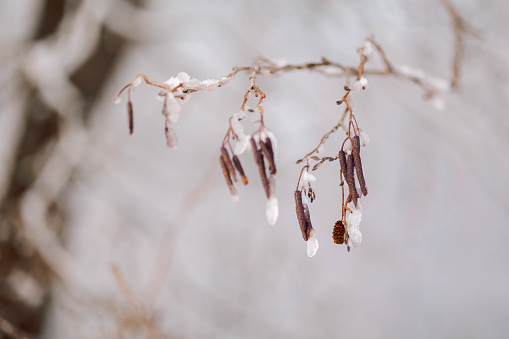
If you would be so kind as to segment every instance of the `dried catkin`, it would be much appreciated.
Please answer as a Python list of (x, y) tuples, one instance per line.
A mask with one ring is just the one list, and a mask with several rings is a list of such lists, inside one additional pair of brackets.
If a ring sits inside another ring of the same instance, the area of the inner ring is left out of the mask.
[(260, 141), (260, 146), (262, 151), (266, 158), (269, 165), (269, 170), (272, 175), (276, 174), (276, 170), (275, 159), (272, 144), (270, 138), (268, 138), (264, 141), (266, 142)]
[(360, 140), (359, 136), (354, 136), (352, 139), (352, 153), (357, 176), (361, 190), (364, 196), (365, 196), (369, 193), (368, 192), (364, 176), (363, 174), (362, 165), (360, 154)]
[(307, 229), (307, 225), (306, 218), (304, 210), (304, 206), (302, 200), (302, 194), (300, 190), (295, 190), (294, 195), (296, 206), (296, 212), (299, 224), (303, 238), (306, 242), (309, 238), (309, 233)]
[(351, 198), (354, 203), (355, 206), (357, 207), (358, 194), (356, 188), (355, 184), (354, 169), (354, 162), (353, 157), (351, 154), (347, 156), (346, 162), (347, 164), (347, 168), (345, 176), (349, 187), (349, 191)]
[(231, 160), (229, 154), (227, 150), (223, 145), (221, 148), (221, 154), (225, 163), (232, 178), (236, 183), (238, 181), (237, 178), (235, 169)]
[(220, 156), (219, 158), (222, 170), (223, 170), (223, 174), (224, 176), (231, 193), (233, 197), (237, 196), (237, 192), (235, 187), (234, 186), (227, 167), (225, 162), (223, 156)]
[(234, 155), (233, 158), (233, 163), (236, 169), (239, 173), (241, 177), (243, 184), (246, 185), (248, 184), (248, 180), (245, 174), (242, 166), (240, 162), (240, 161), (236, 155)]
[(133, 108), (132, 105), (131, 101), (129, 100), (127, 103), (128, 117), (129, 134), (133, 134), (134, 126)]
[(268, 200), (270, 197), (270, 184), (266, 174), (265, 165), (262, 152), (257, 148), (256, 143), (252, 137), (251, 139), (251, 143), (253, 152), (259, 171), (261, 179), (267, 198)]
[(313, 229), (311, 221), (310, 216), (308, 205), (304, 203), (303, 206), (305, 219), (306, 221), (306, 236), (305, 240), (307, 241), (309, 238), (311, 234), (311, 230)]
[(346, 153), (342, 150), (340, 150), (338, 156), (339, 161), (340, 165), (340, 168), (343, 173), (343, 174), (346, 178), (347, 168), (346, 157)]

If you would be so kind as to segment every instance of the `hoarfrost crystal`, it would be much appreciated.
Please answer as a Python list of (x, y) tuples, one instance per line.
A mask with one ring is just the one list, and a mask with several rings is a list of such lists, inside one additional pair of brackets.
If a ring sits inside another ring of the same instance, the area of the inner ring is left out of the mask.
[(165, 109), (164, 113), (171, 123), (173, 124), (177, 122), (180, 114), (181, 109), (181, 105), (180, 104), (172, 93), (168, 93), (166, 96), (165, 103)]
[(310, 233), (310, 236), (308, 240), (307, 241), (307, 253), (308, 257), (313, 257), (316, 253), (319, 247), (319, 244), (317, 239), (316, 234), (314, 229), (312, 229)]
[(353, 205), (352, 212), (353, 213), (347, 212), (346, 221), (349, 239), (353, 247), (357, 247), (361, 243), (362, 239), (362, 235), (359, 228), (359, 225), (361, 221), (362, 213), (362, 206), (359, 199), (358, 204), (356, 209)]
[(316, 177), (308, 172), (309, 171), (304, 171), (302, 174), (300, 185), (299, 186), (301, 190), (309, 185), (313, 190), (315, 190), (315, 186), (314, 182), (316, 181)]
[(196, 89), (207, 92), (207, 91), (211, 91), (215, 89), (219, 86), (219, 81), (214, 79), (207, 79), (200, 82)]
[(363, 130), (359, 128), (359, 133), (360, 145), (363, 147), (367, 146), (369, 144), (370, 140), (370, 138), (368, 134), (363, 131)]
[(243, 111), (241, 111), (232, 115), (231, 121), (231, 125), (233, 130), (237, 137), (237, 141), (234, 145), (234, 151), (235, 155), (239, 155), (250, 149), (250, 136), (245, 135), (244, 131), (244, 127), (240, 121), (246, 117), (246, 113)]
[(361, 77), (360, 79), (355, 82), (353, 86), (352, 85), (350, 89), (351, 93), (354, 93), (360, 91), (361, 89), (365, 89), (368, 83), (367, 79), (365, 77)]
[(279, 213), (278, 206), (278, 201), (276, 197), (275, 196), (271, 196), (267, 201), (266, 208), (266, 214), (267, 220), (270, 225), (274, 225), (276, 222), (278, 218)]

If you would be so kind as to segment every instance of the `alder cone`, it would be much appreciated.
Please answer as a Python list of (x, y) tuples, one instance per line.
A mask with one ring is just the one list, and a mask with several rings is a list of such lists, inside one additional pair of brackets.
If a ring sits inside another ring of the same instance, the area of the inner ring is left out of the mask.
[(343, 244), (345, 239), (345, 227), (342, 221), (343, 220), (338, 220), (334, 225), (332, 237), (333, 237), (334, 243), (339, 244)]

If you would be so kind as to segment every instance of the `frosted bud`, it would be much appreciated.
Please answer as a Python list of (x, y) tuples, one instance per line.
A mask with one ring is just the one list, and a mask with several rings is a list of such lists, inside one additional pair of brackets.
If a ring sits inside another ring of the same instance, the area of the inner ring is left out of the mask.
[(368, 83), (367, 79), (364, 77), (362, 77), (356, 81), (353, 86), (350, 87), (351, 94), (359, 91), (362, 89), (365, 89)]
[(115, 98), (113, 102), (114, 105), (117, 105), (122, 101), (120, 96), (119, 96), (115, 97)]

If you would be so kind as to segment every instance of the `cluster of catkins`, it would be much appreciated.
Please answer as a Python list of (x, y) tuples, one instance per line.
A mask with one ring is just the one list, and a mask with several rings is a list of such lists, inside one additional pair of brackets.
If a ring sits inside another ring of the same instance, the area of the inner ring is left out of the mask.
[[(348, 185), (348, 195), (346, 199), (342, 201), (342, 218), (335, 223), (332, 236), (335, 244), (346, 244), (349, 251), (351, 243), (354, 247), (359, 245), (362, 239), (362, 235), (359, 229), (362, 213), (359, 191), (365, 196), (368, 192), (362, 168), (362, 163), (360, 155), (360, 150), (361, 146), (365, 146), (369, 140), (367, 136), (363, 131), (359, 129), (359, 134), (352, 137), (348, 137), (345, 141), (350, 140), (351, 146), (351, 150), (340, 150), (337, 157), (340, 163), (341, 185)], [(315, 188), (314, 183), (316, 179), (313, 175), (309, 173), (309, 165), (306, 165), (303, 169), (297, 189), (294, 193), (296, 208), (296, 212), (303, 239), (307, 242), (307, 253), (310, 257), (314, 255), (319, 247), (314, 228), (312, 226), (308, 204), (313, 202), (315, 195)], [(334, 160), (334, 158), (325, 157), (321, 159), (320, 165), (324, 160)], [(358, 181), (359, 187), (355, 183)], [(313, 170), (317, 168), (316, 165)]]
[[(362, 207), (358, 190), (355, 180), (356, 176), (363, 196), (367, 196), (368, 192), (363, 172), (360, 153), (361, 145), (361, 139), (358, 134), (350, 138), (352, 148), (348, 153), (342, 149), (338, 152), (338, 158), (340, 163), (341, 173), (348, 186), (348, 195), (346, 201), (343, 201), (342, 219), (337, 221), (333, 230), (333, 238), (335, 243), (340, 244), (346, 243), (348, 250), (350, 249), (349, 242), (355, 247), (359, 245), (362, 239), (362, 235), (359, 229), (359, 224), (361, 220), (362, 212)], [(367, 136), (360, 130), (363, 137), (362, 144), (367, 145)]]
[(244, 185), (248, 185), (248, 179), (245, 174), (240, 161), (237, 155), (239, 155), (250, 149), (252, 152), (259, 171), (260, 176), (267, 200), (266, 216), (269, 224), (273, 225), (277, 220), (279, 212), (278, 209), (278, 201), (275, 195), (276, 154), (276, 140), (273, 134), (263, 126), (251, 136), (246, 136), (243, 131), (240, 121), (245, 117), (245, 113), (243, 111), (233, 115), (231, 121), (231, 130), (233, 142), (235, 147), (231, 149), (234, 157), (231, 157), (224, 144), (221, 148), (220, 162), (224, 177), (234, 200), (238, 200), (238, 194), (234, 183), (238, 182), (237, 173), (239, 174)]
[(316, 181), (316, 177), (309, 173), (306, 167), (306, 170), (302, 172), (297, 190), (294, 193), (297, 217), (303, 238), (307, 243), (307, 255), (310, 257), (314, 256), (319, 246), (315, 231), (311, 222), (308, 202), (313, 202), (315, 197), (315, 189), (314, 182)]

